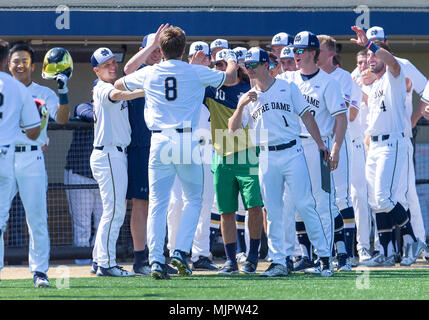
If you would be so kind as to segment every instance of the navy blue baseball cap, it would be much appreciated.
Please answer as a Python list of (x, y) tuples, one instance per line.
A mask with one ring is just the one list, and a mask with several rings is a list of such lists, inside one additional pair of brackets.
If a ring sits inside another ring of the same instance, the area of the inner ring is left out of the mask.
[(302, 31), (295, 36), (294, 41), (292, 47), (295, 48), (302, 48), (307, 49), (305, 48), (314, 49), (319, 49), (320, 47), (318, 39), (316, 35), (311, 32), (307, 31)]
[(101, 47), (96, 50), (91, 57), (91, 62), (93, 67), (96, 67), (101, 64), (105, 62), (115, 56), (112, 51), (108, 48), (104, 47)]
[(245, 58), (244, 63), (250, 63), (259, 62), (261, 63), (266, 62), (270, 62), (268, 53), (264, 50), (260, 48), (256, 47), (251, 47), (247, 52)]

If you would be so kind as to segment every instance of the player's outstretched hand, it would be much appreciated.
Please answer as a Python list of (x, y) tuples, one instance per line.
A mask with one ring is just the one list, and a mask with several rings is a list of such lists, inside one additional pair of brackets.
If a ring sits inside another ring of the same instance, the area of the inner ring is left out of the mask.
[(204, 65), (204, 61), (206, 56), (203, 50), (199, 50), (193, 55), (191, 59), (190, 64), (195, 64)]
[(355, 26), (352, 26), (351, 29), (356, 33), (357, 39), (353, 38), (352, 38), (349, 40), (361, 46), (366, 46), (368, 42), (368, 38), (367, 38), (365, 33), (363, 29), (359, 27)]
[(60, 73), (59, 72), (56, 76), (55, 74), (55, 79), (57, 82), (57, 86), (58, 90), (57, 90), (59, 94), (64, 94), (68, 93), (67, 82), (69, 78), (64, 74)]
[(167, 23), (165, 24), (161, 24), (156, 33), (155, 34), (153, 45), (156, 47), (154, 48), (158, 47), (159, 39), (162, 32), (166, 29), (170, 27), (171, 26)]
[(228, 63), (229, 61), (233, 61), (233, 62), (237, 63), (237, 59), (236, 55), (234, 51), (230, 49), (223, 49), (223, 57), (224, 61)]

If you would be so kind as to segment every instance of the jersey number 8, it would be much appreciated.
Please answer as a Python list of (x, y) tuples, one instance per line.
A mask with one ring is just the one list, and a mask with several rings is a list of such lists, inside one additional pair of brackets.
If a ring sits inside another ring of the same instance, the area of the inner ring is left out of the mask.
[(165, 80), (165, 97), (167, 101), (172, 101), (176, 100), (177, 96), (177, 82), (175, 77), (167, 77)]

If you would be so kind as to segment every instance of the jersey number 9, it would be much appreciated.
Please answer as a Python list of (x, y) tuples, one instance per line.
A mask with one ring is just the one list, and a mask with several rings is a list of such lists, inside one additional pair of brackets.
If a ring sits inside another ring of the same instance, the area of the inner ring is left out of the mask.
[(165, 80), (165, 97), (167, 101), (172, 101), (176, 100), (177, 96), (177, 82), (175, 77), (167, 77)]

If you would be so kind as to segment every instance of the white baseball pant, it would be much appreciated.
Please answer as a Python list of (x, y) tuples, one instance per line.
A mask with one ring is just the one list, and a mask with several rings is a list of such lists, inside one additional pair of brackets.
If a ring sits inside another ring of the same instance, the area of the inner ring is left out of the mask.
[[(80, 247), (87, 247), (93, 245), (95, 242), (95, 236), (92, 240), (90, 244), (91, 228), (91, 218), (94, 217), (94, 228), (97, 230), (103, 211), (102, 203), (100, 195), (100, 190), (98, 189), (70, 189), (66, 190), (66, 194), (69, 206), (69, 211), (73, 221), (73, 245)], [(87, 185), (98, 184), (95, 180), (75, 173), (71, 170), (65, 170), (64, 175), (64, 185)]]
[[(316, 210), (319, 214), (322, 221), (324, 233), (328, 242), (330, 250), (332, 250), (334, 242), (334, 220), (339, 214), (339, 210), (336, 204), (335, 197), (335, 188), (333, 178), (331, 172), (331, 193), (327, 193), (322, 189), (320, 155), (316, 142), (311, 138), (303, 138), (302, 141), (305, 157), (311, 181), (311, 190), (316, 202)], [(331, 137), (322, 137), (324, 143), (331, 151), (332, 147)], [(296, 213), (296, 221), (303, 221), (303, 219)]]
[(128, 180), (127, 169), (127, 158), (125, 152), (121, 152), (114, 146), (105, 146), (103, 150), (94, 149), (91, 155), (90, 160), (91, 169), (94, 177), (98, 184), (103, 208), (103, 212), (97, 230), (95, 244), (93, 250), (93, 261), (103, 268), (110, 268), (116, 266), (116, 244), (122, 224), (123, 224), (126, 212), (126, 196)]
[(398, 189), (396, 195), (398, 200), (406, 210), (409, 209), (411, 216), (410, 220), (415, 236), (421, 240), (421, 241), (425, 242), (426, 236), (422, 214), (420, 205), (417, 193), (415, 181), (415, 172), (413, 159), (413, 155), (414, 149), (410, 138), (405, 136), (405, 140), (407, 145), (407, 157), (406, 162), (401, 172)]
[(402, 134), (390, 134), (388, 139), (382, 140), (382, 136), (378, 136), (378, 141), (371, 140), (368, 152), (365, 172), (368, 188), (368, 200), (373, 212), (390, 212), (395, 206), (398, 200), (396, 197), (402, 168), (406, 165), (408, 148), (405, 139)]
[(198, 141), (191, 140), (191, 135), (187, 133), (172, 135), (166, 134), (162, 132), (152, 134), (149, 161), (149, 208), (147, 226), (148, 237), (149, 259), (150, 264), (156, 261), (163, 264), (165, 263), (165, 257), (163, 254), (167, 221), (167, 211), (170, 200), (171, 191), (176, 175), (176, 173), (181, 182), (183, 190), (183, 201), (184, 205), (178, 226), (175, 244), (175, 249), (189, 253), (191, 249), (200, 214), (202, 203), (203, 183), (204, 175)]
[(50, 242), (48, 230), (47, 195), (47, 176), (43, 153), (39, 146), (37, 150), (31, 151), (31, 145), (26, 145), (24, 152), (15, 152), (15, 171), (16, 183), (14, 191), (10, 201), (12, 200), (18, 190), (25, 210), (29, 236), (29, 262), (30, 272), (39, 272), (46, 273), (49, 267), (50, 247)]
[(370, 251), (370, 239), (372, 215), (368, 203), (368, 191), (366, 179), (363, 179), (362, 175), (365, 171), (366, 155), (364, 140), (365, 139), (361, 136), (351, 138), (351, 194), (354, 210), (355, 211), (357, 248), (359, 250), (364, 248)]
[[(329, 247), (327, 238), (324, 233), (323, 224), (321, 218), (316, 210), (316, 201), (311, 192), (312, 186), (302, 146), (297, 141), (297, 145), (291, 147), (280, 151), (274, 151), (262, 150), (260, 155), (259, 176), (261, 189), (261, 193), (267, 213), (267, 224), (269, 256), (274, 262), (286, 266), (285, 234), (283, 220), (284, 222), (284, 209), (283, 211), (285, 184), (287, 184), (290, 193), (286, 198), (293, 204), (306, 226), (306, 229), (310, 240), (316, 249), (319, 256), (326, 257), (331, 256), (331, 251)], [(294, 221), (293, 215), (289, 215), (288, 218)], [(264, 157), (263, 153), (268, 153)]]
[(350, 171), (351, 163), (351, 145), (349, 136), (347, 131), (340, 149), (338, 167), (332, 172), (335, 189), (335, 194), (336, 202), (337, 206), (340, 211), (353, 206), (350, 189), (351, 185), (351, 169)]
[[(196, 262), (199, 258), (199, 256), (209, 257), (210, 253), (209, 242), (210, 244), (210, 224), (211, 210), (214, 197), (213, 176), (210, 168), (210, 164), (204, 164), (204, 186), (202, 203), (202, 207), (195, 234), (192, 247), (192, 254), (191, 261)], [(178, 177), (176, 177), (174, 183), (169, 204), (167, 217), (168, 233), (168, 247), (171, 256), (174, 251), (178, 226), (181, 217), (183, 205), (182, 196), (182, 188), (181, 183)]]
[(16, 185), (14, 171), (14, 145), (7, 146), (0, 146), (0, 214), (0, 272), (4, 266), (4, 234), (6, 230), (7, 224), (9, 217), (9, 212), (14, 191)]

